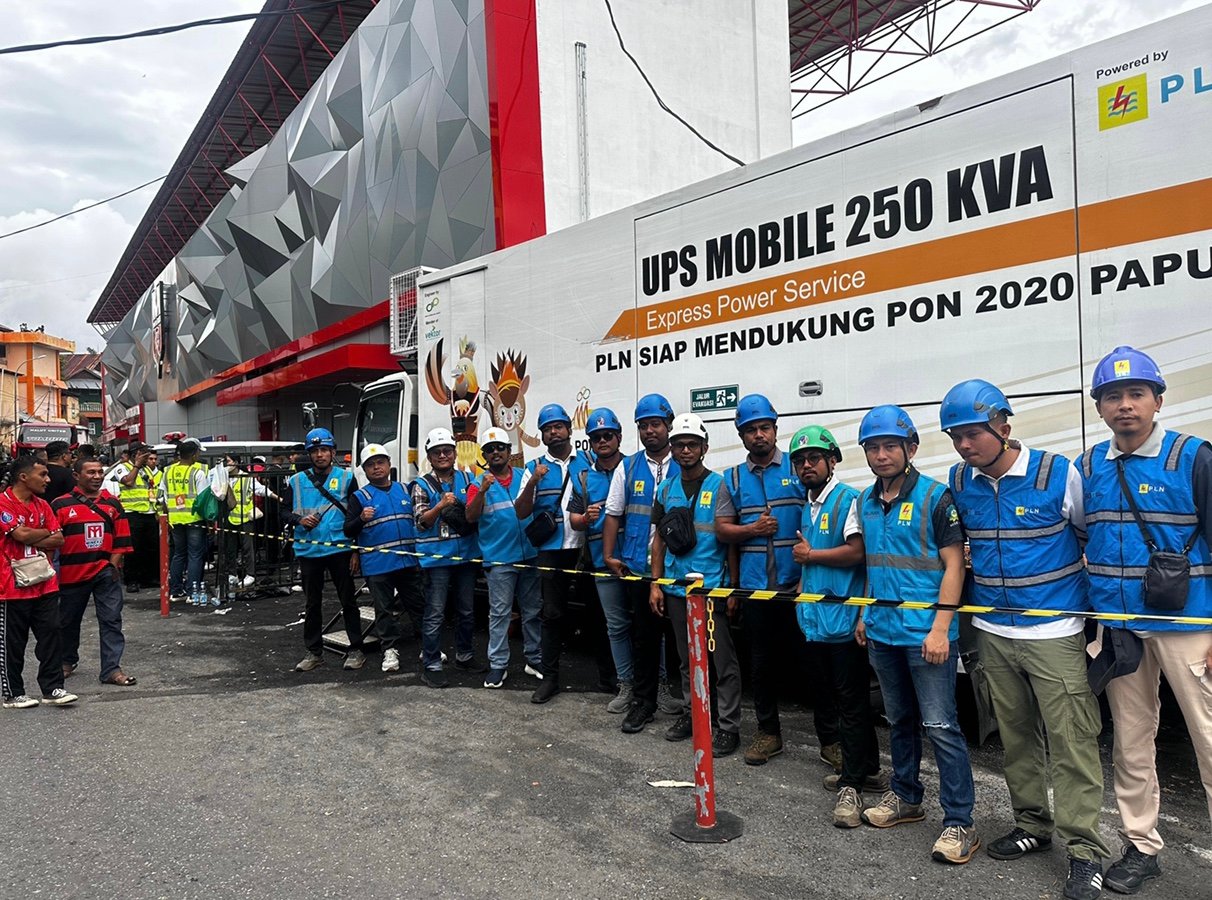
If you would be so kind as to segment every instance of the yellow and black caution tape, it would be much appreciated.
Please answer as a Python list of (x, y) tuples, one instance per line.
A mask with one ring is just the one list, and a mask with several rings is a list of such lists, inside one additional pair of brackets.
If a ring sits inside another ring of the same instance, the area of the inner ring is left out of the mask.
[[(804, 592), (761, 590), (737, 588), (719, 588), (703, 589), (695, 579), (655, 578), (633, 574), (617, 576), (610, 572), (565, 569), (528, 563), (493, 561), (478, 557), (464, 557), (307, 539), (258, 533), (258, 537), (281, 541), (362, 553), (379, 552), (414, 558), (446, 559), (458, 563), (478, 563), (485, 566), (506, 565), (543, 572), (590, 576), (594, 578), (653, 583), (662, 586), (683, 586), (710, 599), (734, 599), (804, 603), (820, 603), (864, 607), (877, 607), (926, 611), (942, 610), (965, 614), (984, 614), (993, 613), (1043, 618), (1072, 617), (1105, 622), (1149, 622), (1212, 627), (1212, 617), (1176, 616), (1085, 611), (1062, 611), (1043, 609), (998, 607), (968, 604), (956, 606), (924, 601), (910, 601)], [(216, 525), (198, 523), (196, 527), (241, 534), (246, 532)]]

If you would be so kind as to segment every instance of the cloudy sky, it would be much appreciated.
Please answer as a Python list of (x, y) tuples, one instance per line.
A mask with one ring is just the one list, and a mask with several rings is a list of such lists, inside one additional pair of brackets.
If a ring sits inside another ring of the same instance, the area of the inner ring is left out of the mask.
[[(248, 30), (246, 22), (90, 47), (73, 47), (0, 57), (0, 235), (132, 188), (168, 171)], [(1202, 4), (1204, 0), (1044, 0), (1036, 11), (796, 121), (795, 137), (802, 142), (1006, 72)], [(85, 319), (157, 188), (152, 186), (122, 200), (20, 236), (0, 240), (0, 323), (15, 327), (23, 322), (78, 341), (79, 349), (102, 344)], [(0, 5), (0, 41), (4, 46), (136, 30), (212, 16), (257, 11), (263, 0), (123, 0), (119, 3), (90, 0), (41, 0)]]

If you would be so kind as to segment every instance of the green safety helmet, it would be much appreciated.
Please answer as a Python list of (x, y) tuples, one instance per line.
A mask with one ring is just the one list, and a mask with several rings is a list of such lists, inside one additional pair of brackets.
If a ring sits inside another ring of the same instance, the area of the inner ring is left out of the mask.
[(813, 449), (823, 450), (829, 452), (837, 462), (842, 460), (842, 454), (836, 440), (829, 430), (820, 425), (808, 425), (798, 430), (791, 439), (788, 452), (792, 458), (798, 453)]

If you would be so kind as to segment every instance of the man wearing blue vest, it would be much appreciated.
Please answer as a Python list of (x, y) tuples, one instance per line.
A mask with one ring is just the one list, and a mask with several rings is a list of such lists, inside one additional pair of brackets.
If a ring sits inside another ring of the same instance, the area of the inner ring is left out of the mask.
[[(795, 610), (801, 631), (816, 653), (826, 658), (832, 682), (825, 688), (833, 693), (838, 714), (837, 724), (842, 760), (841, 773), (826, 777), (826, 784), (837, 792), (832, 824), (850, 829), (861, 825), (862, 792), (886, 789), (879, 776), (879, 748), (870, 701), (869, 667), (866, 653), (855, 639), (859, 607), (825, 603), (799, 603)], [(807, 493), (793, 558), (801, 566), (800, 591), (845, 597), (861, 596), (864, 588), (864, 547), (859, 518), (858, 490), (834, 478), (834, 469), (843, 456), (832, 433), (817, 424), (797, 430), (788, 448), (792, 466)]]
[[(958, 654), (958, 620), (950, 610), (909, 610), (872, 605), (855, 628), (859, 642), (868, 646), (870, 660), (879, 681), (890, 726), (890, 747), (893, 766), (892, 783), (877, 805), (863, 811), (862, 820), (880, 829), (923, 820), (923, 786), (920, 776), (922, 728), (930, 738), (940, 778), (940, 801), (944, 811), (944, 827), (931, 852), (935, 861), (964, 864), (981, 846), (973, 822), (974, 786), (966, 740), (959, 726), (955, 695)], [(887, 404), (867, 412), (860, 424), (858, 439), (877, 481), (861, 493), (860, 511), (870, 595), (883, 600), (930, 602), (944, 607), (960, 605), (964, 577), (963, 534), (959, 518), (946, 485), (920, 474), (911, 463), (919, 444), (918, 433), (907, 411)]]
[(541, 617), (542, 681), (531, 698), (533, 703), (546, 703), (559, 691), (559, 661), (564, 640), (563, 624), (574, 582), (571, 572), (576, 569), (585, 534), (571, 528), (567, 521), (567, 508), (571, 485), (588, 466), (588, 462), (582, 455), (574, 453), (571, 440), (571, 417), (559, 404), (547, 404), (540, 410), (537, 422), (546, 452), (526, 465), (515, 506), (518, 518), (532, 520), (536, 527), (545, 521), (556, 527), (536, 545), (538, 552), (535, 564), (548, 570), (541, 573), (542, 612)]
[(530, 518), (520, 519), (516, 511), (515, 502), (520, 492), (523, 470), (510, 465), (511, 443), (507, 432), (496, 427), (485, 430), (481, 440), (481, 449), (488, 468), (468, 490), (467, 520), (478, 524), (478, 538), (489, 594), (489, 621), (488, 670), (483, 683), (485, 688), (502, 688), (506, 679), (510, 653), (508, 633), (515, 597), (519, 604), (527, 674), (541, 678), (540, 612), (541, 604), (538, 574), (532, 566), (537, 552), (524, 533)]
[[(669, 433), (674, 414), (668, 400), (660, 394), (649, 394), (640, 398), (635, 408), (634, 416), (641, 448), (615, 469), (606, 503), (602, 547), (606, 567), (619, 577), (651, 574), (650, 551), (654, 529), (652, 523), (652, 506), (657, 488), (664, 479), (681, 475), (677, 463), (672, 458)], [(621, 582), (631, 610), (633, 691), (632, 701), (621, 725), (623, 733), (638, 733), (653, 719), (661, 702), (662, 686), (660, 680), (662, 644), (669, 648), (677, 647), (669, 620), (655, 613), (650, 606), (650, 585), (643, 580)], [(668, 708), (664, 710), (680, 717), (686, 711), (680, 695), (676, 700), (667, 696)], [(673, 672), (680, 669), (680, 665), (669, 665), (669, 676), (680, 682)]]
[[(800, 580), (800, 568), (792, 557), (804, 503), (804, 488), (777, 444), (777, 412), (765, 395), (753, 394), (739, 399), (734, 423), (748, 456), (727, 473), (726, 482), (739, 518), (735, 524), (720, 524), (720, 538), (740, 546), (740, 587), (752, 590), (793, 590)], [(783, 751), (778, 704), (781, 662), (790, 660), (791, 683), (799, 690), (816, 666), (810, 668), (806, 643), (798, 640), (795, 609), (791, 604), (749, 600), (742, 608), (750, 651), (753, 700), (758, 729), (743, 758), (748, 765), (762, 765)], [(831, 690), (814, 677), (815, 724), (824, 761), (840, 769), (840, 751), (836, 730), (836, 713)]]
[[(399, 644), (403, 635), (402, 614), (406, 612), (417, 634), (421, 636), (424, 607), (423, 572), (415, 556), (416, 534), (409, 490), (391, 478), (391, 456), (383, 445), (367, 444), (358, 457), (369, 483), (349, 496), (344, 525), (345, 536), (356, 543), (355, 564), (367, 578), (376, 614), (374, 629), (383, 650), (382, 672), (395, 672), (400, 670)], [(445, 687), (447, 682), (440, 665), (435, 672), (422, 665), (421, 679), (431, 687)]]
[[(1167, 385), (1155, 361), (1139, 350), (1124, 345), (1113, 350), (1095, 367), (1091, 392), (1100, 415), (1113, 436), (1089, 449), (1080, 460), (1088, 538), (1086, 552), (1092, 603), (1097, 612), (1196, 617), (1212, 617), (1212, 450), (1207, 441), (1167, 429), (1156, 421)], [(1159, 792), (1154, 743), (1160, 711), (1159, 676), (1164, 674), (1186, 721), (1212, 818), (1212, 630), (1206, 625), (1135, 621), (1104, 623), (1104, 629), (1121, 629), (1115, 636), (1105, 631), (1101, 643), (1117, 645), (1117, 653), (1140, 658), (1133, 671), (1113, 677), (1105, 687), (1115, 727), (1113, 756), (1115, 792), (1126, 844), (1122, 858), (1106, 872), (1103, 884), (1120, 893), (1137, 893), (1146, 881), (1162, 874), (1157, 858), (1164, 844), (1158, 830)], [(1185, 556), (1191, 569), (1184, 598), (1181, 591), (1143, 590), (1144, 575), (1156, 551)]]
[(344, 660), (345, 669), (359, 669), (366, 663), (362, 648), (361, 617), (355, 601), (352, 551), (346, 547), (343, 530), (346, 506), (357, 485), (352, 473), (334, 465), (335, 441), (329, 429), (315, 428), (306, 433), (305, 442), (312, 467), (291, 476), (283, 493), (284, 521), (294, 526), (293, 551), (300, 565), (302, 589), (305, 595), (304, 638), (307, 653), (294, 670), (308, 673), (323, 664), (323, 634), (322, 601), (325, 573), (331, 579), (341, 605), (350, 648)]
[(602, 407), (590, 411), (585, 429), (595, 457), (593, 465), (582, 470), (572, 484), (568, 507), (569, 521), (573, 528), (584, 533), (594, 571), (603, 575), (593, 579), (605, 618), (610, 651), (619, 683), (618, 692), (607, 704), (607, 712), (621, 714), (630, 708), (633, 692), (633, 669), (631, 627), (632, 614), (623, 585), (606, 566), (603, 551), (603, 531), (607, 517), (604, 511), (611, 484), (623, 458), (620, 450), (622, 426), (616, 414), (608, 408)]
[[(958, 383), (946, 394), (940, 408), (940, 424), (963, 461), (951, 468), (949, 486), (970, 547), (974, 604), (1004, 608), (1056, 610), (1056, 618), (1025, 617), (999, 611), (974, 618), (980, 659), (987, 679), (1004, 749), (1004, 772), (1014, 811), (1015, 828), (986, 847), (990, 857), (1009, 861), (1051, 847), (1054, 830), (1069, 856), (1069, 873), (1064, 891), (1067, 900), (1097, 900), (1103, 880), (1101, 860), (1110, 854), (1098, 831), (1104, 782), (1097, 740), (1102, 725), (1098, 704), (1088, 686), (1083, 618), (1063, 613), (1089, 610), (1088, 584), (1080, 550), (1085, 533), (1080, 476), (1066, 458), (1030, 448), (1010, 439), (1012, 407), (1003, 392), (988, 381), (974, 379)], [(1055, 817), (1047, 788), (1050, 780), (1055, 800)]]
[(448, 598), (453, 595), (456, 609), (455, 666), (466, 671), (483, 672), (483, 666), (474, 660), (474, 591), (478, 566), (469, 560), (478, 557), (479, 549), (473, 526), (466, 522), (467, 493), (472, 480), (468, 474), (456, 469), (456, 441), (449, 429), (439, 428), (428, 432), (425, 449), (431, 471), (413, 482), (412, 497), (420, 564), (428, 576), (423, 629), (423, 666), (431, 672), (442, 669), (441, 631), (445, 621)]
[[(701, 574), (706, 588), (725, 587), (734, 584), (728, 545), (718, 538), (720, 524), (735, 520), (735, 508), (722, 476), (705, 468), (703, 461), (708, 448), (708, 432), (701, 418), (691, 413), (675, 417), (670, 432), (672, 452), (681, 472), (677, 478), (668, 478), (659, 485), (653, 508), (653, 520), (658, 529), (652, 541), (652, 577), (685, 579), (692, 573)], [(715, 647), (710, 660), (715, 666), (718, 725), (714, 730), (712, 745), (715, 758), (733, 754), (739, 745), (741, 689), (740, 669), (726, 609), (707, 599), (707, 610), (713, 621)], [(689, 641), (686, 588), (677, 584), (663, 587), (653, 582), (650, 587), (650, 604), (654, 612), (670, 617), (680, 654), (683, 696), (690, 702), (691, 694), (688, 646)], [(677, 554), (659, 532), (666, 515), (685, 516), (691, 523), (686, 530), (695, 538)], [(686, 711), (665, 737), (677, 740), (691, 736), (690, 714)], [(736, 606), (730, 599), (728, 613)]]

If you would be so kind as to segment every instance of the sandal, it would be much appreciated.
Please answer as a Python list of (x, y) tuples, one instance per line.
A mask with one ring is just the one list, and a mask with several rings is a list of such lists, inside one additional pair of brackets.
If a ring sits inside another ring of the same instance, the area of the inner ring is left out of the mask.
[(102, 683), (126, 687), (134, 686), (137, 684), (137, 680), (134, 676), (130, 676), (118, 669), (102, 682)]

